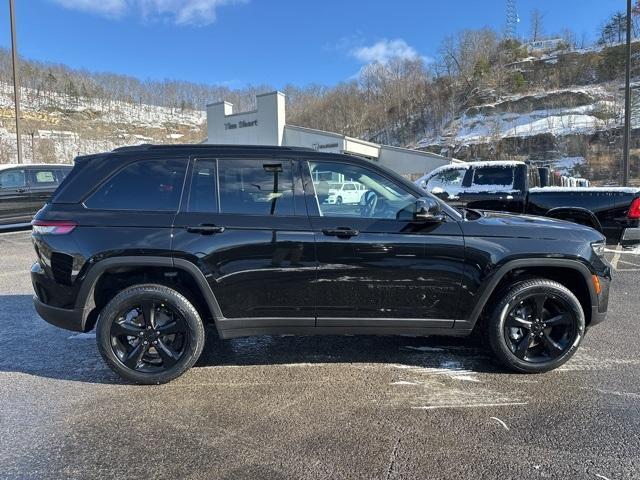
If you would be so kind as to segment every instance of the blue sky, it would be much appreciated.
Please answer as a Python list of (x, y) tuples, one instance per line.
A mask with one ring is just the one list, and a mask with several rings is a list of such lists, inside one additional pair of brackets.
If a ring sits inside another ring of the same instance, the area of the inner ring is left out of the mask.
[[(304, 85), (315, 83), (331, 85), (351, 77), (367, 62), (382, 61), (392, 54), (430, 58), (435, 57), (443, 37), (465, 28), (493, 27), (502, 30), (505, 17), (505, 0), (394, 0), (74, 0), (16, 0), (19, 51), (22, 56), (97, 71), (107, 71), (154, 79), (168, 78), (238, 87), (249, 84), (269, 84), (279, 88), (289, 83)], [(592, 41), (598, 27), (610, 13), (626, 8), (624, 0), (517, 0), (518, 13), (521, 19), (518, 33), (525, 35), (529, 32), (529, 13), (535, 7), (543, 12), (545, 32), (551, 33), (570, 26), (580, 40), (583, 34)], [(0, 2), (0, 46), (10, 47), (8, 2)]]

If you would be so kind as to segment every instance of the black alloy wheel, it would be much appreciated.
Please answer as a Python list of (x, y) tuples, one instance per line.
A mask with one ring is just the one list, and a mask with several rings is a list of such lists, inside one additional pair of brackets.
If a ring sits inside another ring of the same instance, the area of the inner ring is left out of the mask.
[(133, 307), (125, 307), (120, 313), (112, 324), (110, 333), (111, 339), (111, 346), (116, 356), (127, 368), (143, 372), (155, 372), (172, 368), (180, 359), (184, 355), (189, 339), (188, 329), (185, 321), (181, 314), (163, 302), (152, 299), (148, 299)]
[(143, 284), (132, 286), (118, 293), (101, 311), (96, 328), (96, 338), (99, 350), (108, 365), (122, 377), (134, 383), (147, 384), (165, 383), (178, 377), (193, 365), (201, 354), (204, 343), (204, 328), (197, 310), (187, 298), (177, 291), (169, 287), (155, 284)]
[(541, 278), (518, 282), (503, 293), (491, 316), (488, 320), (486, 333), (492, 350), (501, 363), (513, 370), (533, 373), (549, 371), (565, 363), (576, 351), (584, 335), (585, 329), (585, 318), (580, 302), (573, 293), (560, 283)]
[(510, 349), (517, 358), (530, 362), (538, 363), (556, 359), (568, 350), (576, 339), (577, 327), (577, 321), (570, 305), (563, 299), (552, 294), (542, 293), (535, 293), (524, 298), (510, 310), (504, 323), (504, 330), (505, 340)]

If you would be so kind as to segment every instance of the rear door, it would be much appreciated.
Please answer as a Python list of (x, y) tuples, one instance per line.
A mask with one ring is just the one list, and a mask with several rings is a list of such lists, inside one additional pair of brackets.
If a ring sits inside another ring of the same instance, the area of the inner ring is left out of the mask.
[[(317, 256), (319, 264), (316, 287), (318, 327), (416, 328), (451, 327), (458, 313), (458, 303), (463, 272), (464, 242), (458, 222), (450, 220), (436, 224), (420, 224), (413, 221), (416, 195), (374, 169), (340, 160), (335, 162), (327, 161), (309, 161), (306, 166), (305, 188), (312, 225), (315, 235)], [(362, 201), (356, 204), (330, 204), (315, 193), (316, 179), (329, 177), (334, 181), (357, 181), (366, 186)]]
[(32, 209), (30, 204), (29, 193), (26, 170), (25, 168), (12, 168), (0, 171), (0, 224), (5, 224), (24, 223), (30, 221), (31, 211)]
[(218, 318), (218, 326), (223, 329), (237, 329), (277, 327), (313, 327), (315, 323), (315, 307), (313, 293), (317, 264), (315, 259), (314, 240), (306, 210), (299, 171), (299, 162), (293, 158), (255, 156), (238, 158), (193, 158), (189, 183), (180, 210), (175, 220), (172, 249), (176, 255), (195, 263), (204, 273), (218, 302), (223, 318)]
[(53, 165), (50, 167), (36, 167), (32, 166), (27, 169), (28, 174), (29, 194), (30, 209), (33, 215), (46, 203), (59, 184), (59, 169)]

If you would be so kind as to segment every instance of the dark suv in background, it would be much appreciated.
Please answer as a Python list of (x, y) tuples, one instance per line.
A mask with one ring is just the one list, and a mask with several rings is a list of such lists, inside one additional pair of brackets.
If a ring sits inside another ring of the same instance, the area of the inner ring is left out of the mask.
[(28, 226), (35, 213), (43, 206), (65, 177), (71, 171), (72, 165), (42, 164), (29, 164), (25, 165), (9, 164), (1, 164), (0, 169), (0, 229), (12, 227)]
[[(96, 328), (98, 348), (109, 366), (126, 379), (140, 383), (162, 383), (177, 377), (194, 364), (204, 346), (204, 322), (213, 322), (221, 339), (262, 334), (346, 334), (469, 335), (474, 329), (485, 336), (500, 362), (519, 372), (543, 372), (561, 365), (574, 354), (587, 328), (605, 319), (611, 270), (603, 258), (604, 236), (591, 228), (554, 219), (454, 209), (396, 174), (360, 158), (296, 148), (204, 145), (156, 146), (148, 145), (77, 158), (73, 170), (33, 222), (33, 240), (38, 260), (32, 267), (35, 309), (49, 323), (83, 333)], [(358, 203), (332, 203), (315, 192), (321, 181), (331, 186), (353, 181), (364, 191)]]

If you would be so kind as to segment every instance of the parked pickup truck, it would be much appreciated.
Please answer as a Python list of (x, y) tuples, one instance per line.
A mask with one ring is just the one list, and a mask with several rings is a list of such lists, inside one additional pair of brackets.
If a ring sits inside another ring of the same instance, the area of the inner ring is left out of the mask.
[(546, 186), (548, 172), (523, 162), (509, 161), (452, 163), (432, 171), (416, 181), (419, 186), (455, 207), (520, 213), (557, 218), (591, 226), (605, 235), (609, 243), (620, 243), (626, 246), (640, 244), (640, 188), (604, 187), (592, 187), (574, 188)]

